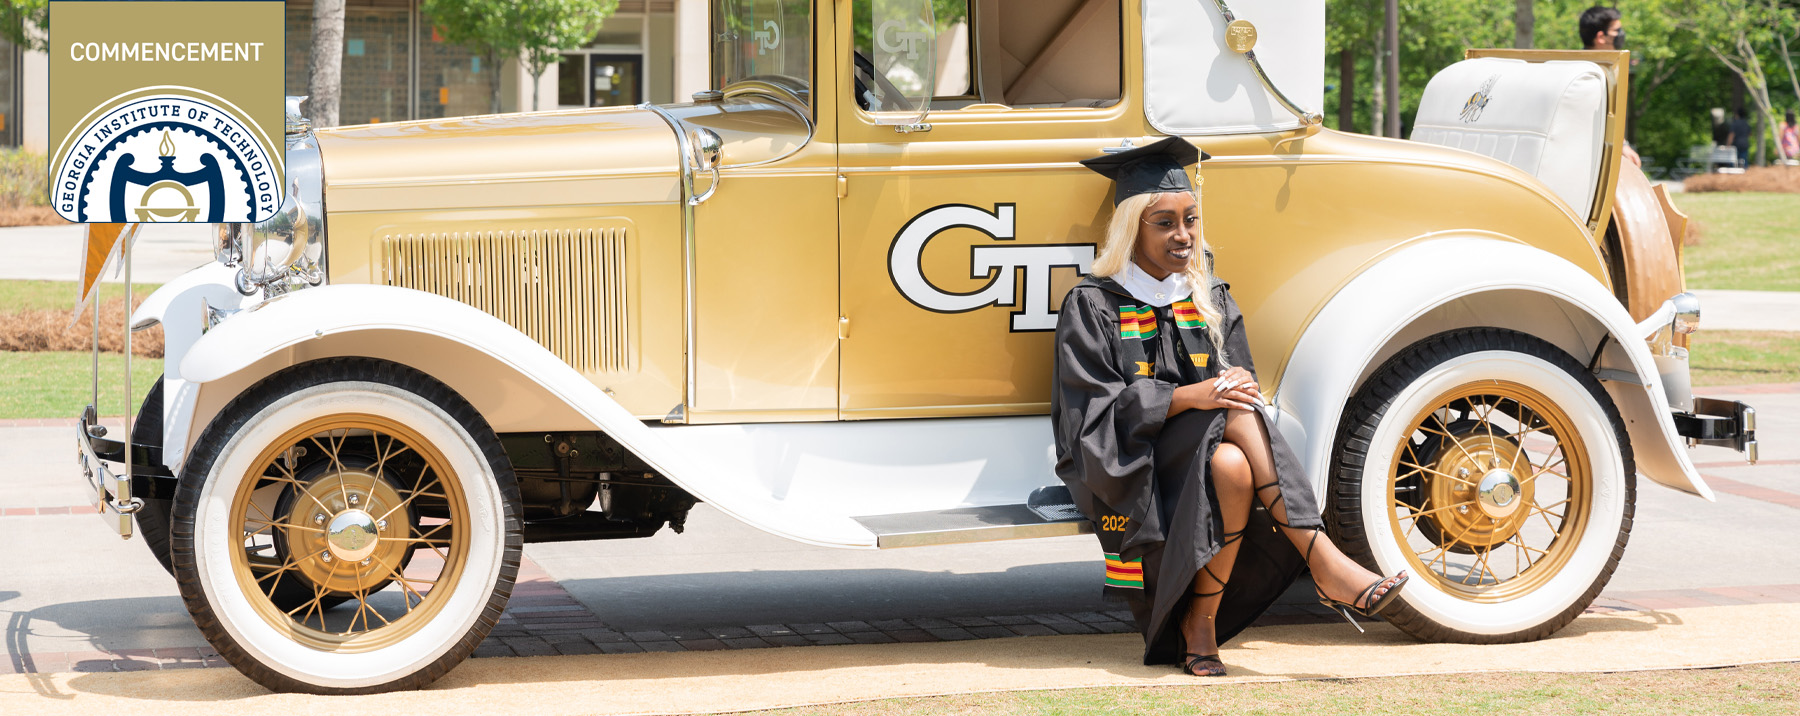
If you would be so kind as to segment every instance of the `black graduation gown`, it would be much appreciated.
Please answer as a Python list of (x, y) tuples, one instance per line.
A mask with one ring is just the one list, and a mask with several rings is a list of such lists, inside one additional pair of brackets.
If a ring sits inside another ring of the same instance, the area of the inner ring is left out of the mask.
[[(1108, 560), (1106, 591), (1126, 599), (1145, 638), (1145, 664), (1176, 663), (1186, 650), (1179, 627), (1197, 571), (1218, 552), (1223, 536), (1209, 475), (1209, 460), (1223, 437), (1225, 410), (1189, 410), (1168, 418), (1167, 412), (1175, 387), (1211, 379), (1221, 371), (1209, 339), (1191, 313), (1178, 325), (1175, 307), (1148, 308), (1111, 279), (1087, 277), (1070, 291), (1062, 305), (1057, 328), (1051, 412), (1057, 452), (1056, 470), (1095, 529)], [(1298, 553), (1256, 503), (1214, 624), (1221, 645), (1255, 620), (1293, 582), (1305, 565)], [(1298, 527), (1320, 526), (1320, 511), (1300, 463), (1264, 409), (1258, 410), (1269, 435), (1287, 520)], [(1241, 314), (1223, 281), (1209, 287), (1222, 309), (1227, 362), (1255, 373)], [(1141, 587), (1132, 583), (1136, 571), (1141, 569)], [(1145, 331), (1146, 312), (1155, 319)]]

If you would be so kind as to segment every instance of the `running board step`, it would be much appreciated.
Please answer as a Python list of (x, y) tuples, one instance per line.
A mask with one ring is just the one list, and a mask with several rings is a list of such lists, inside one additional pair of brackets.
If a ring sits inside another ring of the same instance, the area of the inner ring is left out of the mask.
[(1063, 536), (1092, 533), (1092, 523), (1084, 518), (1075, 507), (1066, 487), (1054, 486), (1035, 490), (1026, 503), (854, 517), (856, 521), (876, 535), (878, 548), (882, 549)]

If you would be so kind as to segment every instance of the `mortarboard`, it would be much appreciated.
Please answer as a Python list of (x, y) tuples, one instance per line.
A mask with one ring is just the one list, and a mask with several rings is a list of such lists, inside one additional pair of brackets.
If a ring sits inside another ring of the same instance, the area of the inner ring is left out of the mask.
[(1148, 145), (1081, 161), (1084, 166), (1115, 181), (1114, 206), (1118, 205), (1125, 199), (1139, 194), (1190, 191), (1192, 187), (1185, 167), (1211, 157), (1181, 137), (1172, 136)]

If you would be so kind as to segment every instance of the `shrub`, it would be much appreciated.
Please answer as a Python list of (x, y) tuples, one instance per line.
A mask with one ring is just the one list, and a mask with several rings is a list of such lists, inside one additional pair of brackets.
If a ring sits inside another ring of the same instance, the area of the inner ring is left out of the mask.
[(47, 178), (47, 159), (42, 155), (20, 149), (0, 149), (0, 207), (13, 208), (48, 205)]

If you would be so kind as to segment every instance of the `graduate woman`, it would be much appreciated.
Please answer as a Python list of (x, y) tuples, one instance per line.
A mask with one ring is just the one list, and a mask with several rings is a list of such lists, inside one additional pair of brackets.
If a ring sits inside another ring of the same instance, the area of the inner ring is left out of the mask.
[(1248, 625), (1309, 565), (1326, 605), (1371, 616), (1389, 605), (1407, 579), (1404, 572), (1384, 580), (1345, 556), (1322, 532), (1320, 514), (1304, 471), (1265, 413), (1241, 315), (1224, 282), (1213, 277), (1201, 231), (1198, 202), (1184, 167), (1204, 158), (1195, 147), (1177, 136), (1147, 146), (1082, 162), (1115, 181), (1114, 212), (1093, 271), (1065, 297), (1056, 332), (1052, 418), (1056, 435), (1057, 471), (1094, 527), (1106, 557), (1106, 589), (1127, 599), (1146, 642), (1145, 664), (1176, 663), (1194, 675), (1224, 675), (1218, 646)]

